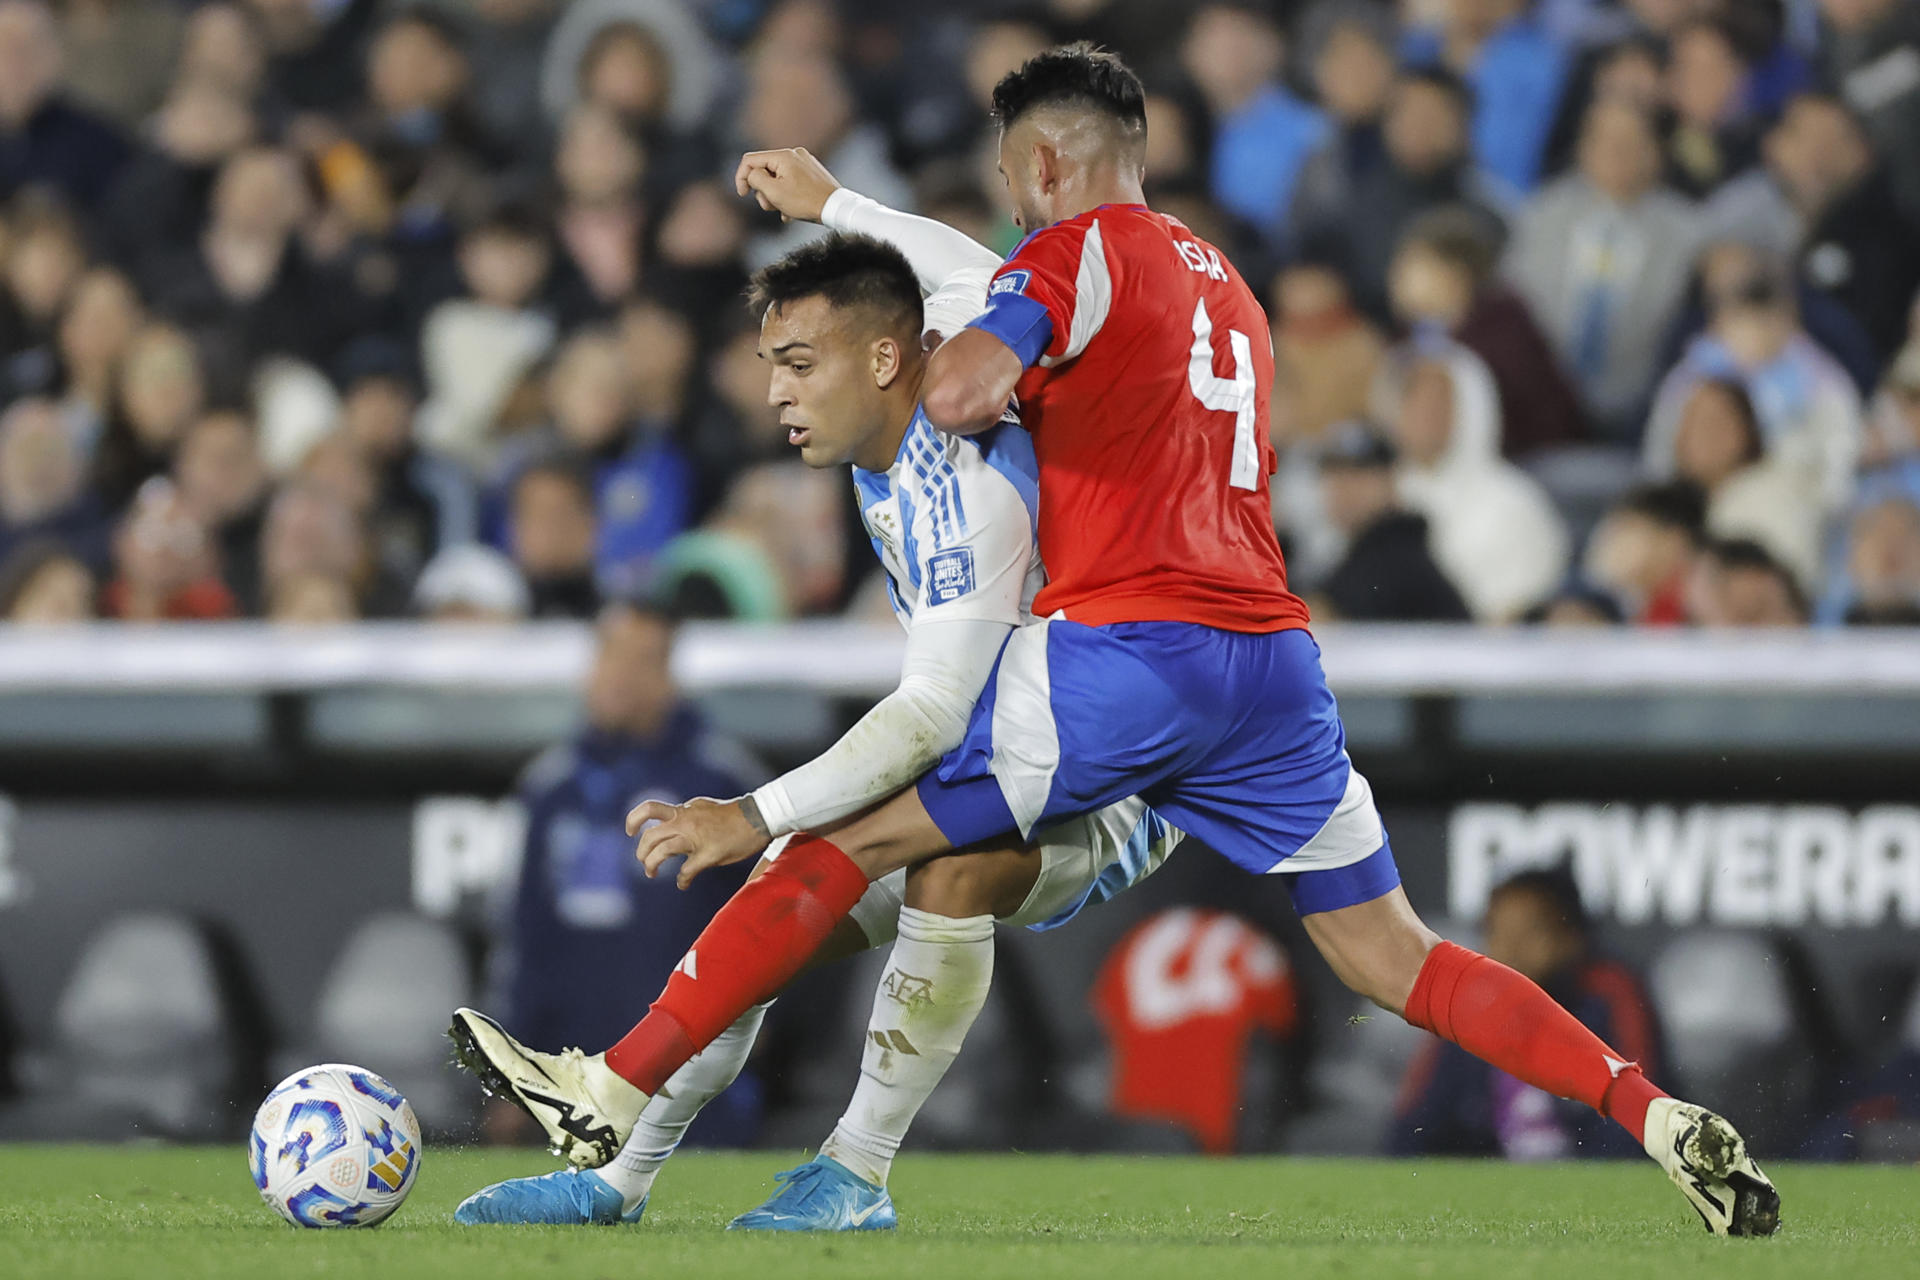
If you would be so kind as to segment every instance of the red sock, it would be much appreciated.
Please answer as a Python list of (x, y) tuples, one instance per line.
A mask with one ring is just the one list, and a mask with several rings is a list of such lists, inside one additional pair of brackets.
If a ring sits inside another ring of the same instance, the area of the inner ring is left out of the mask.
[(1649, 1102), (1666, 1095), (1648, 1082), (1637, 1064), (1625, 1061), (1528, 978), (1500, 963), (1449, 942), (1442, 942), (1428, 954), (1405, 1009), (1406, 1021), (1443, 1037), (1513, 1077), (1560, 1097), (1579, 1100), (1619, 1122), (1636, 1140), (1642, 1140)]
[(781, 854), (769, 870), (741, 888), (709, 922), (642, 1021), (604, 1055), (608, 1067), (649, 1095), (749, 1008), (770, 998), (790, 981), (866, 891), (867, 875), (837, 847), (817, 837), (799, 836)]

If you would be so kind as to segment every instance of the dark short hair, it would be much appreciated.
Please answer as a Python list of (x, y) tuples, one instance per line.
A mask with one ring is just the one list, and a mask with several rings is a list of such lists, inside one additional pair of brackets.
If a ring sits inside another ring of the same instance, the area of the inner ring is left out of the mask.
[(1690, 481), (1678, 480), (1641, 486), (1629, 492), (1614, 509), (1639, 515), (1659, 525), (1684, 531), (1697, 541), (1703, 536), (1706, 512), (1706, 496), (1699, 486)]
[(1422, 85), (1435, 90), (1452, 100), (1462, 115), (1471, 119), (1477, 107), (1477, 95), (1471, 84), (1464, 78), (1441, 65), (1407, 67), (1398, 74), (1398, 82), (1403, 86)]
[(593, 511), (596, 507), (595, 487), (591, 473), (585, 463), (566, 453), (555, 453), (537, 459), (514, 476), (508, 492), (510, 501), (517, 496), (522, 486), (532, 478), (543, 477), (557, 480), (574, 490), (584, 508)]
[(992, 118), (1004, 130), (1026, 114), (1041, 107), (1063, 105), (1099, 112), (1119, 124), (1126, 133), (1144, 135), (1146, 127), (1145, 91), (1139, 78), (1118, 55), (1085, 40), (1043, 51), (1000, 79), (992, 94)]
[(750, 309), (761, 315), (809, 297), (822, 296), (833, 309), (864, 308), (884, 315), (897, 332), (918, 335), (923, 325), (922, 300), (917, 277), (904, 255), (898, 249), (869, 236), (834, 234), (807, 243), (758, 271), (750, 282), (748, 294)]
[(1504, 879), (1493, 888), (1489, 897), (1511, 892), (1528, 893), (1544, 899), (1561, 918), (1561, 924), (1583, 939), (1591, 936), (1591, 924), (1571, 868), (1563, 864), (1555, 867), (1523, 870)]
[(1402, 247), (1418, 246), (1466, 272), (1476, 289), (1492, 277), (1497, 267), (1501, 247), (1499, 230), (1482, 211), (1464, 203), (1434, 207), (1418, 215), (1409, 223), (1401, 241)]
[(1709, 539), (1704, 552), (1721, 570), (1761, 572), (1776, 578), (1786, 589), (1795, 612), (1804, 618), (1810, 613), (1808, 602), (1795, 573), (1761, 543), (1749, 538)]

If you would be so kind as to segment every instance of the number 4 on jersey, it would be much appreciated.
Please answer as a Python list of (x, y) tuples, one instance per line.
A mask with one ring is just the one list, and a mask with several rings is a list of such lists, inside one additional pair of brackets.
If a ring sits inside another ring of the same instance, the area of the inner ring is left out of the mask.
[(1236, 414), (1229, 482), (1232, 487), (1253, 490), (1259, 487), (1261, 455), (1255, 432), (1257, 417), (1257, 392), (1250, 338), (1238, 330), (1227, 330), (1235, 375), (1230, 379), (1219, 378), (1213, 371), (1212, 323), (1203, 298), (1197, 304), (1192, 324), (1194, 338), (1190, 352), (1189, 387), (1205, 408)]

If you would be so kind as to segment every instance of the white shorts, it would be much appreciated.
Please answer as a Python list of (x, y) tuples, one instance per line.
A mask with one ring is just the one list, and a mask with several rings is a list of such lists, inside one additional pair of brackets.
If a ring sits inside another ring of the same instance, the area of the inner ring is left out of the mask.
[[(1185, 836), (1170, 826), (1136, 796), (1035, 833), (1041, 865), (1035, 885), (1020, 908), (1000, 922), (1039, 930), (1052, 929), (1072, 918), (1082, 907), (1109, 899), (1155, 872)], [(897, 934), (898, 914), (905, 901), (906, 870), (898, 870), (874, 882), (850, 913), (875, 947), (890, 943)]]

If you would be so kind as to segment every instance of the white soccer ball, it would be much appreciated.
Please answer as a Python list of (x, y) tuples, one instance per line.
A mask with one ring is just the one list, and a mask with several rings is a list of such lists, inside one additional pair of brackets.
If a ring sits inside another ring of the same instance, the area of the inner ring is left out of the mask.
[(401, 1205), (414, 1184), (421, 1157), (420, 1127), (410, 1105), (395, 1087), (376, 1073), (349, 1064), (323, 1064), (293, 1074), (273, 1089), (256, 1112), (248, 1145), (249, 1167), (264, 1201), (292, 1224), (307, 1227), (373, 1226), (387, 1218)]

